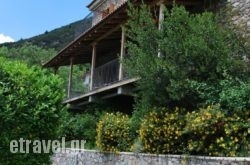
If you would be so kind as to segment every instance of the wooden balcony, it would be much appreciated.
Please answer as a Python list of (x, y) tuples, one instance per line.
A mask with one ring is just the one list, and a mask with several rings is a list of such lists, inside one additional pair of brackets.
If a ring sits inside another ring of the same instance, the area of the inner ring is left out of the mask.
[[(102, 65), (95, 68), (94, 67), (93, 74), (93, 84), (92, 89), (90, 88), (91, 80), (91, 73), (89, 72), (86, 73), (81, 80), (79, 78), (80, 83), (73, 83), (75, 84), (79, 84), (84, 85), (83, 90), (81, 91), (71, 90), (70, 93), (69, 97), (66, 99), (64, 103), (68, 103), (70, 104), (77, 105), (77, 103), (84, 105), (90, 102), (93, 102), (99, 99), (100, 100), (116, 96), (117, 95), (128, 95), (133, 87), (133, 83), (138, 80), (135, 78), (131, 78), (120, 69), (120, 63), (118, 58), (116, 58)], [(122, 74), (123, 76), (119, 75)]]

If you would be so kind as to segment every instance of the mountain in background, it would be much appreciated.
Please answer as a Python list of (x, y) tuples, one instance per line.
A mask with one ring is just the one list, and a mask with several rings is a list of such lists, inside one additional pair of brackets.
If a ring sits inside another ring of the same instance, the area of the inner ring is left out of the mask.
[(63, 48), (77, 37), (86, 30), (91, 27), (91, 23), (92, 19), (91, 15), (90, 15), (85, 18), (81, 20), (77, 21), (53, 30), (51, 31), (46, 31), (42, 34), (26, 39), (22, 39), (18, 41), (10, 43), (6, 43), (0, 44), (0, 47), (5, 46), (9, 48), (17, 48), (22, 46), (26, 43), (31, 43), (29, 44), (35, 45), (42, 48), (49, 49), (51, 48), (56, 50), (57, 51), (61, 50)]

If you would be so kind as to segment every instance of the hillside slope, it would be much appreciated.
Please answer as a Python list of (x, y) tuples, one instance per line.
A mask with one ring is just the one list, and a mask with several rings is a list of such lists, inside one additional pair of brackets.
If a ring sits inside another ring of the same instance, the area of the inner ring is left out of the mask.
[(72, 41), (84, 31), (90, 27), (91, 25), (91, 17), (86, 17), (86, 18), (69, 24), (53, 30), (51, 31), (47, 31), (43, 34), (38, 35), (27, 39), (22, 39), (16, 42), (0, 44), (0, 48), (2, 46), (7, 46), (5, 47), (11, 48), (16, 47), (14, 48), (20, 47), (26, 43), (28, 42), (29, 43), (33, 45), (39, 46), (39, 47), (47, 49), (52, 48), (58, 51), (64, 47), (69, 43)]

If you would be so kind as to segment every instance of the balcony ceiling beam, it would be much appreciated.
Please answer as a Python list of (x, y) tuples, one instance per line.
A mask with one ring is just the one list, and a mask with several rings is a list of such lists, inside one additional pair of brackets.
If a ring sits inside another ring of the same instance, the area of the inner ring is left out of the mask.
[(93, 41), (91, 44), (96, 43), (108, 36), (120, 28), (121, 28), (121, 25), (119, 24), (117, 25), (115, 25), (117, 26), (112, 29), (108, 31), (104, 34)]

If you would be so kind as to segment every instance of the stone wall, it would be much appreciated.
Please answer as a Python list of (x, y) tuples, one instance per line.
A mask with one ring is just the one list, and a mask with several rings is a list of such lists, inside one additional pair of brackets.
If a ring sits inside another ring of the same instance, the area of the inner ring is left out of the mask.
[(245, 25), (250, 27), (250, 0), (228, 0), (228, 3), (232, 5), (233, 8), (234, 6), (234, 10), (239, 14), (235, 19), (238, 23), (241, 23)]
[(232, 19), (234, 23), (238, 25), (242, 30), (250, 36), (250, 0), (227, 0), (227, 2), (232, 8), (233, 15)]
[(116, 10), (120, 6), (128, 0), (104, 0), (102, 4), (94, 11), (92, 11), (94, 15), (93, 18), (92, 22), (92, 26), (93, 26), (99, 22), (104, 18), (102, 12), (103, 11), (105, 11), (112, 3), (114, 6), (114, 10)]
[(115, 154), (113, 153), (104, 153), (96, 151), (91, 150), (87, 150), (80, 152), (73, 150), (65, 150), (71, 153), (56, 153), (52, 158), (53, 165), (204, 165), (202, 164), (211, 165), (250, 165), (250, 157), (243, 158), (223, 157), (210, 157), (198, 156), (176, 155), (159, 155), (151, 154), (133, 153), (123, 152)]
[(242, 46), (244, 46), (245, 54), (246, 52), (246, 57), (249, 55), (250, 51), (250, 0), (226, 0), (226, 3), (228, 7), (227, 9), (229, 9), (229, 12), (226, 12), (225, 18), (226, 17), (232, 20), (233, 25), (234, 24), (232, 28), (234, 28), (236, 33), (239, 35), (242, 43)]

